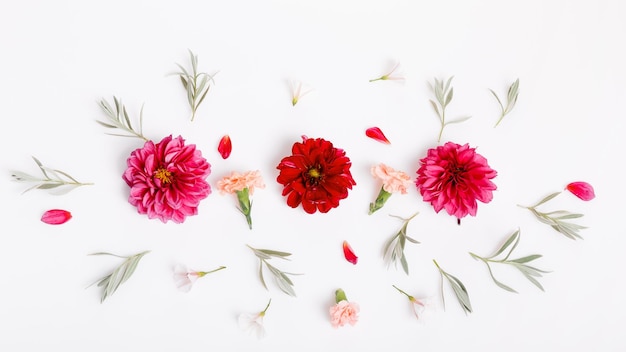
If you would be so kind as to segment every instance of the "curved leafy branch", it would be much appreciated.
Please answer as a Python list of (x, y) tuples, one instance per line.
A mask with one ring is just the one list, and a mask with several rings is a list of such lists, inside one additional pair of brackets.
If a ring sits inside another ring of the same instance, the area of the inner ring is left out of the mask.
[[(501, 282), (494, 277), (490, 263), (510, 265), (520, 271), (524, 276), (528, 280), (544, 292), (543, 287), (536, 278), (543, 276), (541, 275), (549, 272), (547, 271), (541, 270), (527, 264), (532, 261), (541, 258), (543, 255), (535, 254), (515, 259), (509, 259), (513, 251), (517, 246), (520, 240), (520, 230), (518, 230), (513, 233), (497, 251), (492, 255), (488, 257), (482, 257), (470, 252), (469, 254), (476, 260), (480, 260), (485, 263), (492, 279), (497, 286), (509, 292), (517, 293), (517, 291)], [(504, 252), (508, 247), (509, 249), (504, 258), (500, 259), (494, 259)]]
[(67, 173), (60, 170), (50, 168), (43, 165), (37, 158), (33, 156), (33, 159), (39, 168), (43, 175), (43, 177), (31, 176), (33, 175), (18, 171), (12, 171), (11, 175), (15, 181), (21, 182), (34, 183), (34, 185), (25, 190), (24, 193), (33, 189), (40, 189), (49, 190), (52, 194), (59, 195), (64, 194), (80, 186), (93, 185), (93, 183), (83, 183), (78, 181)]
[(420, 213), (418, 212), (408, 218), (403, 218), (391, 215), (404, 221), (403, 225), (399, 231), (386, 242), (383, 254), (383, 259), (388, 268), (392, 262), (397, 268), (397, 264), (399, 261), (404, 271), (408, 276), (409, 272), (408, 265), (404, 251), (405, 245), (407, 240), (412, 243), (418, 244), (421, 243), (407, 235), (407, 226), (412, 219)]

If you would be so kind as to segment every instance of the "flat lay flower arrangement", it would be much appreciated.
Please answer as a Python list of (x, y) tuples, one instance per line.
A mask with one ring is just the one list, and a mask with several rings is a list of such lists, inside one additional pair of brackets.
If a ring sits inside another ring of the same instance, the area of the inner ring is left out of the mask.
[[(207, 180), (213, 167), (195, 143), (181, 136), (167, 135), (153, 139), (143, 133), (143, 110), (136, 115), (129, 113), (121, 98), (99, 100), (101, 115), (95, 119), (112, 138), (129, 137), (137, 142), (135, 149), (127, 155), (125, 171), (119, 177), (127, 186), (128, 201), (145, 220), (181, 224), (189, 217), (200, 216), (199, 205), (210, 196), (225, 202), (236, 200), (242, 228), (254, 232), (254, 208), (263, 205), (254, 203), (254, 194), (266, 188), (266, 183), (275, 182), (282, 188), (281, 195), (291, 211), (322, 215), (337, 209), (359, 183), (352, 177), (352, 158), (359, 150), (346, 150), (321, 136), (307, 136), (295, 130), (291, 150), (285, 150), (272, 175), (262, 175), (259, 170), (220, 170), (226, 175), (211, 186)], [(511, 170), (497, 170), (489, 164), (489, 156), (478, 152), (477, 146), (463, 141), (445, 141), (446, 131), (472, 118), (468, 116), (449, 116), (447, 109), (454, 97), (453, 77), (430, 81), (433, 98), (423, 100), (432, 107), (432, 119), (439, 119), (439, 130), (433, 131), (437, 144), (428, 146), (413, 170), (397, 170), (383, 160), (367, 167), (377, 184), (376, 195), (369, 205), (363, 203), (363, 218), (385, 211), (385, 206), (396, 197), (406, 197), (410, 189), (416, 190), (420, 197), (415, 199), (415, 204), (429, 204), (436, 213), (446, 214), (461, 227), (466, 216), (480, 217), (480, 207), (486, 207), (497, 196), (498, 176)], [(546, 226), (544, 231), (558, 233), (571, 240), (582, 239), (583, 225), (577, 222), (584, 214), (551, 207), (550, 201), (564, 193), (562, 197), (573, 195), (572, 202), (594, 200), (594, 187), (586, 181), (565, 179), (554, 193), (541, 194), (554, 188), (549, 186), (537, 194), (537, 203), (530, 205), (517, 204), (519, 212), (527, 211)], [(521, 255), (514, 253), (521, 239), (522, 229), (516, 228), (502, 235), (494, 253), (468, 253), (500, 289), (513, 293), (518, 293), (505, 279), (494, 274), (493, 267), (506, 266), (513, 268), (539, 290), (544, 290), (540, 277), (552, 272), (535, 263), (543, 256), (539, 254)], [(256, 273), (261, 285), (271, 292), (275, 286), (282, 294), (297, 297), (295, 278), (306, 280), (306, 273), (291, 272), (289, 268), (290, 252), (247, 245), (250, 255), (258, 258), (258, 267), (249, 269)], [(61, 195), (80, 187), (96, 187), (96, 185), (68, 172), (52, 168), (54, 160), (41, 161), (33, 156), (38, 175), (13, 170), (12, 180), (27, 184), (25, 191), (39, 190)], [(201, 70), (197, 55), (189, 51), (189, 65), (176, 64), (178, 71), (174, 73), (187, 96), (189, 123), (201, 117), (202, 106), (215, 83), (217, 73), (209, 74)], [(410, 276), (406, 246), (421, 245), (421, 240), (410, 234), (409, 226), (426, 214), (414, 211), (403, 215), (387, 214), (398, 219), (398, 226), (389, 230), (390, 235), (381, 245), (381, 265), (392, 266)], [(142, 258), (150, 254), (149, 249), (127, 256), (106, 252), (89, 253), (94, 256), (106, 255), (118, 258), (118, 265), (93, 283), (100, 290), (102, 303), (136, 275), (141, 275)], [(329, 325), (336, 328), (358, 324), (360, 312), (369, 308), (358, 304), (358, 294), (345, 287), (337, 287), (327, 292), (336, 302), (327, 308)], [(440, 275), (440, 298), (445, 307), (447, 291), (465, 313), (473, 312), (472, 300), (464, 279), (455, 275), (445, 264), (433, 259), (431, 269)], [(198, 269), (179, 264), (172, 271), (172, 284), (183, 292), (189, 292), (197, 281), (213, 275), (228, 275), (228, 267), (221, 266)], [(491, 89), (491, 102), (499, 108), (500, 114), (494, 117), (494, 128), (506, 123), (506, 116), (514, 113), (520, 91), (520, 79), (515, 79), (504, 96)], [(263, 320), (273, 305), (271, 299), (257, 311), (241, 314), (238, 319), (242, 329), (258, 337), (266, 336)], [(429, 307), (426, 298), (412, 295), (399, 285), (392, 285), (399, 299), (408, 299), (412, 313), (418, 320)], [(360, 131), (348, 132), (362, 134), (363, 143), (378, 142), (381, 148), (392, 143), (380, 127), (372, 126)], [(69, 221), (76, 221), (69, 211), (62, 209), (48, 209), (41, 216), (41, 222), (52, 225), (62, 225)], [(404, 80), (397, 62), (389, 72), (369, 80), (370, 84), (395, 84)], [(214, 142), (221, 158), (227, 160), (240, 141), (232, 141), (229, 134)], [(295, 107), (313, 89), (300, 82), (291, 82), (291, 105)], [(358, 266), (359, 254), (347, 240), (342, 240), (342, 253), (348, 263)], [(328, 248), (328, 254), (341, 252), (336, 248)], [(215, 189), (221, 196), (211, 195)]]

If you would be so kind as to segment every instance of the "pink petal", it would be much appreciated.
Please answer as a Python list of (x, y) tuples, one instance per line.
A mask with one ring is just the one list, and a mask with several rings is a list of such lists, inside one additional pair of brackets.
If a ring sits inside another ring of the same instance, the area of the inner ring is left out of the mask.
[(71, 213), (65, 210), (57, 209), (53, 209), (45, 212), (41, 219), (42, 222), (53, 225), (63, 224), (72, 218)]
[(347, 261), (355, 265), (357, 264), (358, 258), (354, 253), (347, 241), (343, 241), (343, 249), (344, 255)]
[(232, 150), (232, 144), (229, 135), (224, 135), (221, 139), (218, 146), (218, 151), (221, 155), (223, 159), (227, 159), (230, 155)]
[(366, 136), (385, 144), (390, 144), (390, 142), (383, 133), (378, 127), (371, 127), (366, 130)]
[(583, 182), (574, 182), (567, 184), (566, 189), (579, 198), (584, 201), (588, 201), (594, 199), (595, 195), (593, 187), (589, 183)]

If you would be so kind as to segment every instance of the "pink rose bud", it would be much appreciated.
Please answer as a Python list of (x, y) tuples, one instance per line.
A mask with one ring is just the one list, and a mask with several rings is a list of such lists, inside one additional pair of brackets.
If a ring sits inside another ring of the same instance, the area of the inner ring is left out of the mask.
[(566, 189), (579, 198), (584, 201), (588, 201), (594, 199), (595, 195), (593, 187), (589, 183), (583, 182), (574, 182), (567, 184)]
[(366, 130), (366, 136), (384, 144), (390, 144), (390, 142), (387, 138), (383, 133), (380, 128), (376, 127), (371, 127)]
[(65, 210), (57, 209), (53, 209), (45, 212), (42, 217), (41, 221), (48, 224), (55, 225), (63, 224), (72, 218), (71, 213)]
[(232, 144), (229, 135), (224, 135), (221, 139), (218, 146), (218, 151), (222, 157), (223, 159), (227, 159), (230, 155), (232, 150)]

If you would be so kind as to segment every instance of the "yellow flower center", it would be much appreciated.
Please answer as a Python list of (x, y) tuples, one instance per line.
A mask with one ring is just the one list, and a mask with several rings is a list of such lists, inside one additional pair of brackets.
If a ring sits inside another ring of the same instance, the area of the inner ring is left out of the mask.
[(172, 173), (167, 170), (163, 168), (161, 168), (156, 171), (154, 176), (162, 182), (165, 183), (171, 183), (171, 179)]
[(319, 170), (315, 168), (312, 168), (308, 170), (309, 177), (316, 178), (316, 179), (321, 177), (321, 174)]

